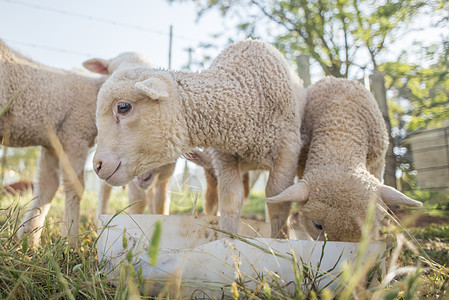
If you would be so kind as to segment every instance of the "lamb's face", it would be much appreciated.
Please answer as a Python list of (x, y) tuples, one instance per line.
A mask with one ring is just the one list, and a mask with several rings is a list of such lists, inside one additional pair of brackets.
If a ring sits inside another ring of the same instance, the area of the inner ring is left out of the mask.
[(316, 168), (308, 171), (299, 182), (288, 188), (276, 196), (267, 198), (267, 202), (275, 203), (288, 202), (300, 202), (301, 222), (312, 237), (322, 239), (325, 232), (329, 240), (348, 241), (356, 242), (360, 240), (363, 226), (364, 226), (370, 203), (376, 204), (374, 219), (371, 228), (371, 238), (377, 239), (379, 225), (384, 217), (385, 204), (394, 205), (405, 205), (415, 207), (421, 207), (422, 203), (410, 198), (393, 188), (382, 184), (362, 166), (357, 168), (339, 168), (324, 166), (320, 168)]
[[(170, 82), (164, 87), (166, 78), (159, 73), (163, 71), (141, 67), (119, 69), (107, 80), (100, 90), (98, 98), (97, 111), (97, 126), (98, 130), (97, 143), (97, 150), (94, 157), (94, 169), (100, 178), (113, 185), (122, 185), (150, 169), (157, 168), (174, 161), (182, 154), (181, 150), (185, 143), (185, 125), (183, 128), (180, 105), (176, 100), (176, 90), (166, 88)], [(142, 91), (143, 87), (152, 90), (151, 98), (146, 91)], [(164, 97), (159, 97), (157, 93), (164, 94)]]
[[(354, 242), (360, 241), (362, 231), (365, 221), (370, 201), (377, 201), (378, 198), (376, 190), (376, 179), (372, 177), (366, 178), (362, 176), (346, 175), (341, 174), (340, 180), (334, 177), (329, 179), (325, 178), (320, 180), (317, 185), (311, 187), (307, 200), (300, 209), (302, 216), (301, 220), (311, 236), (315, 238), (322, 239), (325, 232), (328, 239), (332, 240)], [(377, 211), (372, 233), (374, 238), (377, 238), (378, 217), (383, 215)]]
[[(364, 215), (359, 216), (355, 216), (346, 209), (336, 208), (319, 202), (315, 204), (313, 200), (309, 200), (301, 210), (301, 221), (309, 234), (314, 239), (323, 240), (326, 233), (326, 235), (328, 240), (356, 242), (360, 240)], [(318, 210), (322, 213), (317, 213)]]
[[(357, 169), (343, 168), (325, 166), (307, 171), (301, 180), (278, 195), (267, 199), (267, 201), (274, 203), (295, 201), (300, 203), (301, 222), (311, 236), (316, 239), (323, 239), (326, 233), (328, 240), (349, 241), (360, 241), (362, 231), (370, 203), (374, 201), (376, 205), (381, 202), (379, 189), (382, 185), (374, 176), (362, 168)], [(371, 238), (377, 238), (379, 221), (384, 217), (380, 209), (376, 209)]]
[(335, 189), (329, 189), (331, 186), (320, 185), (313, 188), (309, 195), (308, 199), (300, 209), (302, 217), (301, 222), (303, 222), (309, 234), (316, 239), (323, 239), (325, 233), (329, 240), (345, 241), (356, 242), (360, 240), (362, 230), (366, 216), (370, 199), (375, 198), (375, 193), (364, 190), (356, 191), (352, 189), (347, 190), (339, 188), (334, 185)]

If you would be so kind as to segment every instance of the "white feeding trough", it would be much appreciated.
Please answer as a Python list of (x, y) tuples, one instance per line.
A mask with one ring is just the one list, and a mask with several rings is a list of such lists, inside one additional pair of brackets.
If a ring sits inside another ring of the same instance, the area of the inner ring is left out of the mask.
[[(322, 241), (279, 239), (268, 238), (270, 229), (268, 224), (251, 220), (240, 220), (240, 235), (248, 238), (226, 238), (218, 239), (218, 217), (175, 215), (166, 216), (160, 215), (104, 215), (100, 216), (101, 234), (98, 241), (98, 258), (105, 263), (105, 270), (109, 279), (118, 280), (120, 265), (126, 259), (128, 252), (132, 250), (132, 261), (136, 271), (140, 271), (143, 278), (151, 282), (151, 294), (156, 295), (163, 290), (169, 292), (171, 296), (179, 296), (184, 299), (195, 298), (208, 299), (231, 296), (231, 284), (235, 281), (244, 283), (246, 287), (256, 289), (263, 279), (271, 286), (281, 286), (290, 293), (294, 292), (295, 273), (293, 271), (293, 252), (299, 264), (310, 267), (308, 272), (318, 279), (314, 283), (318, 289), (326, 287), (331, 289), (337, 287), (339, 274), (343, 263), (354, 260), (358, 251), (359, 243), (328, 242), (324, 245)], [(150, 264), (147, 249), (158, 220), (162, 221), (162, 232), (157, 263), (154, 267)], [(369, 245), (364, 257), (379, 256), (386, 250), (384, 244), (376, 242)], [(303, 282), (304, 286), (311, 283)]]

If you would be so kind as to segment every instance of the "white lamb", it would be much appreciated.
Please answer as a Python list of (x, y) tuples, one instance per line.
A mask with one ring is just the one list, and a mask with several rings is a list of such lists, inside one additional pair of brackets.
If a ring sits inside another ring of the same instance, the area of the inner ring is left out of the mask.
[[(35, 62), (10, 49), (4, 42), (0, 40), (0, 107), (4, 107), (14, 94), (19, 93), (17, 97), (7, 111), (0, 119), (0, 137), (5, 145), (13, 147), (42, 146), (34, 192), (34, 200), (21, 225), (18, 232), (19, 238), (28, 233), (30, 245), (38, 245), (43, 224), (53, 198), (60, 183), (61, 174), (66, 199), (62, 233), (74, 236), (78, 235), (79, 225), (80, 201), (82, 196), (84, 183), (83, 174), (84, 166), (89, 146), (93, 146), (97, 131), (95, 124), (95, 115), (97, 94), (106, 77), (95, 78), (68, 71), (52, 68)], [(58, 138), (67, 158), (73, 169), (79, 182), (71, 178), (66, 168), (60, 168), (60, 160), (54, 148), (55, 143), (51, 139), (51, 131)], [(128, 60), (132, 62), (138, 61), (140, 56), (130, 53), (126, 53), (104, 63), (115, 69), (121, 63)], [(108, 73), (107, 66), (103, 72)], [(109, 72), (113, 71), (111, 67)]]
[[(385, 156), (388, 144), (388, 136), (382, 115), (372, 94), (356, 81), (327, 77), (307, 88), (307, 101), (303, 125), (305, 132), (302, 136), (307, 140), (302, 150), (298, 171), (301, 180), (278, 195), (267, 199), (268, 203), (280, 203), (294, 201), (300, 202), (301, 221), (312, 237), (317, 238), (325, 232), (330, 240), (351, 241), (359, 241), (370, 200), (374, 199), (380, 204), (400, 204), (420, 207), (421, 203), (411, 199), (398, 191), (381, 183), (385, 164)], [(378, 208), (373, 228), (374, 238), (378, 238), (378, 226), (384, 215)]]
[[(99, 177), (114, 185), (121, 185), (149, 169), (171, 162), (196, 147), (216, 149), (213, 159), (218, 178), (220, 225), (223, 230), (236, 234), (244, 193), (241, 177), (242, 170), (265, 168), (271, 170), (265, 191), (267, 196), (274, 196), (293, 184), (300, 150), (300, 127), (305, 95), (301, 80), (291, 71), (281, 53), (269, 44), (255, 40), (247, 40), (230, 46), (217, 57), (209, 68), (199, 73), (177, 72), (141, 67), (120, 68), (108, 79), (100, 90), (97, 110), (98, 144), (94, 159), (94, 168)], [(290, 203), (276, 203), (268, 205), (271, 222), (272, 236), (284, 235), (286, 222), (290, 209)]]

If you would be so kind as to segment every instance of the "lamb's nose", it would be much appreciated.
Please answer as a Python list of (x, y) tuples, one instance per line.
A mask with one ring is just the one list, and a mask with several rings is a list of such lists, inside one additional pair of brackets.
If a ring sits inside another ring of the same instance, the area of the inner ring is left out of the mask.
[(102, 166), (102, 162), (100, 161), (94, 165), (94, 170), (97, 175), (98, 175), (100, 171)]

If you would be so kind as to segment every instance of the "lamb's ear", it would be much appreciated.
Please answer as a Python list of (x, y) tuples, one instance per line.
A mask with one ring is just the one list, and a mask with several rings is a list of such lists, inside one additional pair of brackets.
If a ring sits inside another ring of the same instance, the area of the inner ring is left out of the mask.
[(108, 74), (109, 61), (107, 60), (96, 58), (92, 58), (94, 59), (85, 60), (87, 61), (83, 62), (83, 66), (88, 70), (96, 73), (103, 74)]
[(381, 198), (382, 199), (384, 203), (388, 204), (405, 205), (415, 207), (422, 207), (423, 204), (420, 202), (412, 199), (408, 197), (399, 191), (391, 187), (385, 185), (381, 185), (379, 189)]
[(299, 182), (291, 186), (276, 196), (270, 197), (265, 200), (270, 203), (289, 202), (306, 202), (308, 199), (309, 192), (309, 188), (305, 181), (301, 180)]
[(169, 87), (167, 83), (167, 82), (160, 78), (154, 77), (152, 77), (140, 82), (135, 83), (135, 88), (142, 93), (152, 99), (157, 100), (168, 100), (169, 98)]

